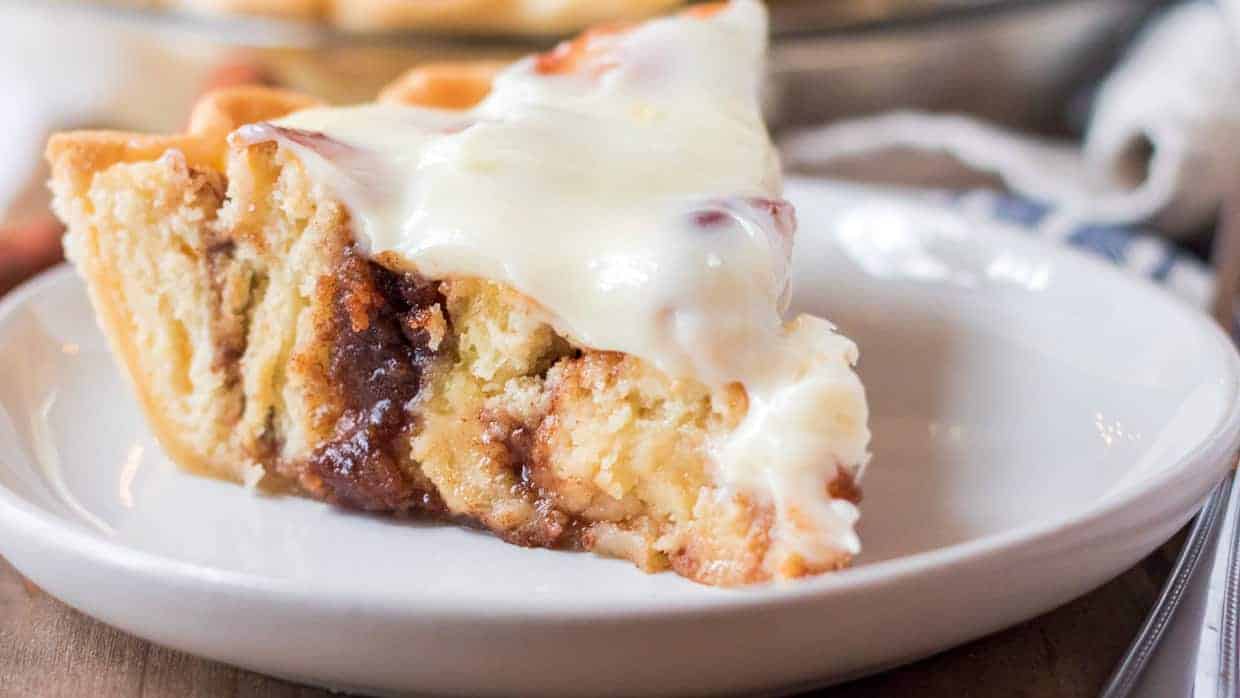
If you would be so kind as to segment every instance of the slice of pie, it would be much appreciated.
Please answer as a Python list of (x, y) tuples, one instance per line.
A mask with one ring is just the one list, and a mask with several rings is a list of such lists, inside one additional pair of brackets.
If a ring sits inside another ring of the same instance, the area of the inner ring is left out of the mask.
[(98, 318), (167, 454), (194, 471), (364, 510), (434, 517), (480, 526), (518, 545), (591, 550), (708, 584), (735, 585), (814, 574), (842, 567), (857, 553), (857, 480), (868, 456), (867, 406), (855, 372), (856, 347), (823, 320), (805, 315), (783, 322), (795, 214), (782, 196), (777, 158), (762, 122), (757, 99), (765, 37), (765, 10), (753, 0), (738, 0), (633, 27), (610, 27), (502, 69), (483, 65), (439, 65), (413, 71), (370, 105), (329, 109), (295, 94), (264, 88), (231, 89), (202, 99), (184, 136), (81, 132), (58, 134), (48, 147), (56, 209), (69, 226), (65, 247), (88, 287)]

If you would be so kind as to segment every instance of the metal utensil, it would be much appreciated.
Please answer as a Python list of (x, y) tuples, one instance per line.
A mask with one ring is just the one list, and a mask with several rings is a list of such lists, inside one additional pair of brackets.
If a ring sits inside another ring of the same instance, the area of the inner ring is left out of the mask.
[(1201, 562), (1211, 551), (1207, 545), (1213, 532), (1220, 522), (1225, 511), (1230, 492), (1232, 475), (1230, 473), (1212, 492), (1194, 522), (1169, 578), (1132, 644), (1099, 695), (1103, 698), (1123, 698), (1130, 695), (1161, 641), (1172, 618), (1179, 608), (1186, 590), (1194, 575), (1202, 567)]
[[(1214, 698), (1232, 698), (1240, 694), (1240, 679), (1237, 675), (1240, 658), (1240, 528), (1237, 524), (1240, 519), (1240, 502), (1233, 501), (1231, 518), (1232, 526), (1229, 537), (1220, 541), (1216, 555), (1227, 555), (1223, 572), (1220, 592), (1222, 607), (1218, 617), (1219, 622), (1216, 642), (1210, 647), (1203, 648), (1203, 651), (1217, 653), (1215, 664)], [(1233, 497), (1240, 500), (1240, 480), (1233, 485)]]
[[(1220, 541), (1216, 555), (1226, 555), (1224, 573), (1221, 579), (1222, 608), (1220, 613), (1217, 645), (1208, 650), (1217, 653), (1217, 678), (1214, 696), (1231, 698), (1240, 694), (1240, 593), (1240, 511), (1232, 515), (1235, 527), (1229, 539)], [(1216, 262), (1216, 284), (1212, 314), (1240, 345), (1240, 309), (1237, 305), (1237, 297), (1240, 293), (1240, 201), (1233, 197), (1224, 204), (1220, 229), (1214, 243), (1213, 258)], [(1240, 193), (1240, 186), (1232, 185), (1231, 191)], [(1232, 504), (1232, 509), (1236, 509), (1240, 502)]]

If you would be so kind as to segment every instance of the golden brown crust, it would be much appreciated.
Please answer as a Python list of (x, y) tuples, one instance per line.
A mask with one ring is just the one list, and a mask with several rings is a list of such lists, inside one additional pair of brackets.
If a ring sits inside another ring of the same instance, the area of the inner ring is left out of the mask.
[(201, 97), (192, 111), (187, 132), (177, 135), (165, 136), (116, 131), (74, 131), (58, 133), (51, 137), (45, 151), (45, 156), (51, 165), (54, 177), (67, 176), (82, 179), (116, 164), (155, 160), (169, 150), (181, 151), (191, 167), (223, 172), (228, 134), (241, 125), (278, 118), (291, 112), (320, 104), (317, 100), (291, 91), (261, 86), (234, 86), (210, 92)]
[(51, 166), (54, 178), (71, 177), (77, 190), (84, 189), (85, 179), (118, 163), (148, 161), (156, 159), (169, 150), (180, 150), (191, 164), (212, 163), (216, 155), (212, 149), (203, 145), (194, 135), (163, 136), (113, 131), (73, 131), (53, 134), (45, 150), (45, 156)]
[(415, 105), (447, 109), (465, 109), (473, 106), (485, 98), (490, 91), (494, 78), (508, 63), (504, 61), (466, 61), (430, 63), (411, 69), (387, 86), (379, 93), (378, 101), (382, 102)]
[[(242, 125), (276, 119), (298, 110), (321, 105), (320, 101), (296, 92), (272, 87), (245, 85), (223, 88), (204, 94), (193, 108), (186, 133), (176, 135), (154, 135), (130, 132), (90, 130), (57, 133), (50, 138), (44, 155), (53, 168), (53, 177), (67, 176), (79, 180), (119, 163), (150, 161), (173, 149), (182, 152), (190, 166), (223, 172), (227, 149), (227, 135)], [(483, 98), (489, 92), (491, 80), (506, 63), (497, 61), (427, 63), (411, 69), (382, 90), (378, 99), (385, 102), (449, 109), (467, 108)]]
[(275, 119), (296, 111), (323, 104), (318, 100), (293, 91), (263, 86), (241, 85), (221, 89), (209, 93), (198, 101), (191, 113), (187, 132), (200, 139), (203, 148), (207, 149), (218, 158), (212, 164), (222, 169), (228, 135), (242, 125)]

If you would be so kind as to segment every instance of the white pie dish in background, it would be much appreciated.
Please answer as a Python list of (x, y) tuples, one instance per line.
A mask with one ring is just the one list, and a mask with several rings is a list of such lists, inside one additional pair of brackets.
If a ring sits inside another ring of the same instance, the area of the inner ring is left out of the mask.
[(0, 552), (39, 587), (94, 617), (160, 644), (294, 680), (373, 693), (520, 694), (729, 694), (786, 689), (841, 679), (932, 653), (1043, 612), (1097, 586), (1133, 564), (1182, 526), (1227, 467), (1240, 441), (1240, 361), (1226, 337), (1202, 315), (1156, 288), (1075, 252), (1000, 230), (975, 233), (934, 217), (840, 216), (841, 190), (795, 179), (788, 188), (799, 215), (794, 307), (828, 316), (862, 347), (861, 373), (871, 402), (874, 458), (863, 483), (862, 556), (851, 570), (787, 585), (739, 590), (707, 589), (670, 574), (644, 575), (627, 563), (583, 554), (516, 548), (478, 531), (345, 513), (311, 501), (250, 495), (239, 487), (180, 473), (161, 455), (103, 345), (81, 285), (67, 268), (46, 274), (0, 302)]

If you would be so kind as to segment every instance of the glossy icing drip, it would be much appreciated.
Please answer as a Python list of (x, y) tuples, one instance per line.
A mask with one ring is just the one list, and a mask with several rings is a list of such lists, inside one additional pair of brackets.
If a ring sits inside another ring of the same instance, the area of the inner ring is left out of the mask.
[(765, 9), (754, 0), (737, 0), (716, 14), (659, 19), (630, 30), (592, 34), (572, 46), (517, 62), (498, 77), (490, 95), (474, 109), (453, 112), (387, 104), (304, 110), (272, 124), (245, 127), (233, 137), (247, 143), (272, 139), (293, 150), (314, 179), (349, 207), (360, 242), (374, 256), (429, 278), (472, 276), (503, 281), (538, 302), (557, 330), (581, 346), (636, 354), (670, 374), (720, 387), (737, 381), (745, 387), (750, 408), (739, 430), (712, 448), (721, 484), (771, 499), (778, 513), (775, 534), (781, 543), (811, 562), (858, 551), (853, 503), (828, 497), (825, 486), (841, 468), (853, 474), (867, 459), (866, 402), (853, 368), (857, 348), (821, 320), (804, 316), (784, 326), (795, 215), (783, 197), (778, 159), (764, 126), (758, 99), (766, 26)]

